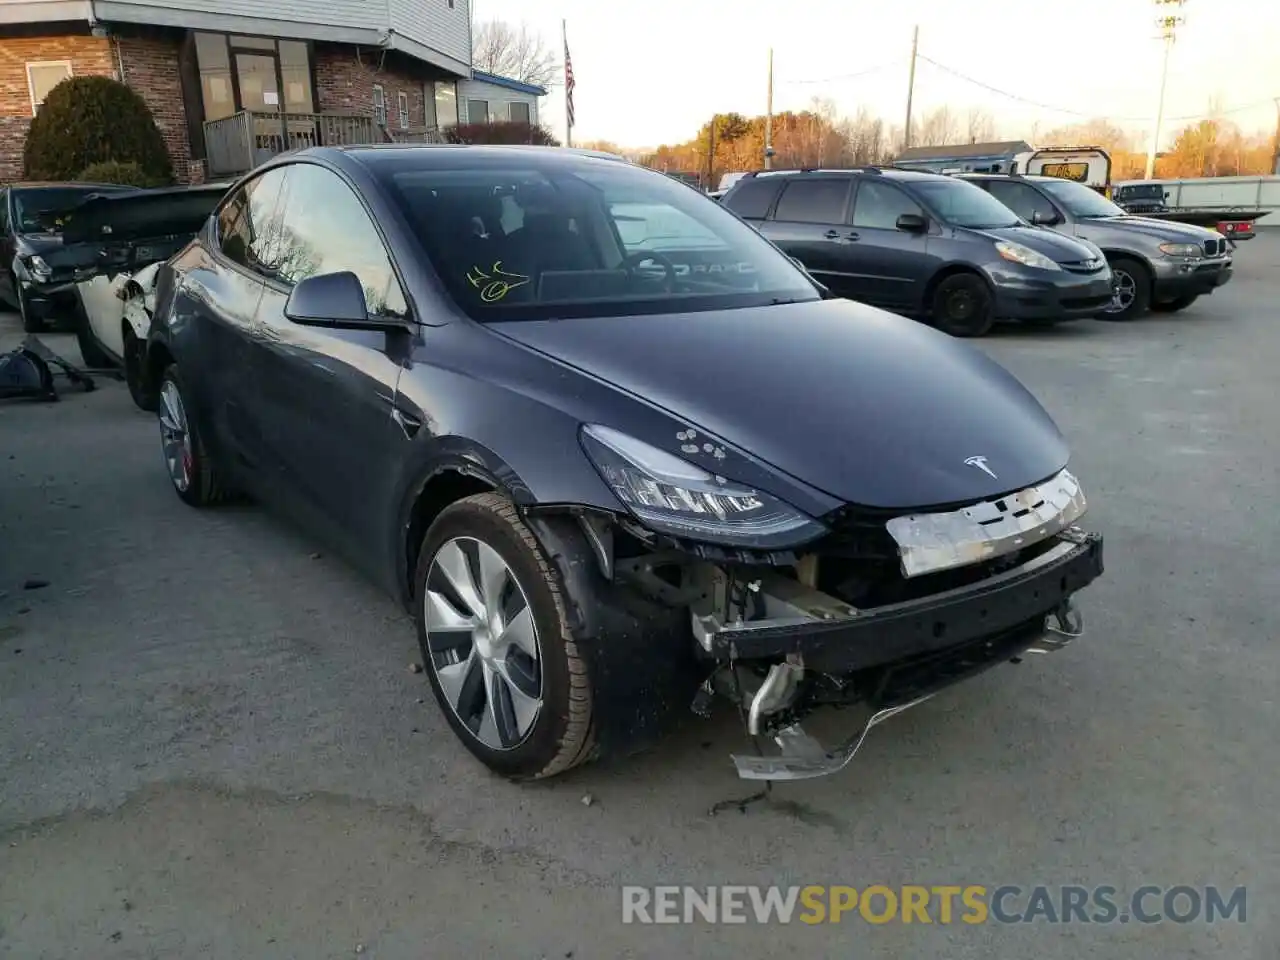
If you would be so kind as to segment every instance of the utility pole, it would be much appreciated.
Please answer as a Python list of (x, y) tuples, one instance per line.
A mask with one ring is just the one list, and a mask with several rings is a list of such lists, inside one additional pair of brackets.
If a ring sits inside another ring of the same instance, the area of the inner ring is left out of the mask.
[(1155, 162), (1162, 130), (1170, 56), (1176, 39), (1177, 29), (1186, 22), (1176, 11), (1182, 8), (1187, 0), (1155, 0), (1156, 6), (1163, 12), (1156, 22), (1161, 31), (1160, 37), (1164, 44), (1163, 59), (1159, 95), (1154, 130), (1149, 147), (1145, 175), (1146, 180), (1154, 179)]
[(713, 182), (714, 172), (714, 163), (716, 144), (716, 130), (718, 114), (714, 114), (711, 120), (709, 131), (709, 141), (707, 161), (707, 167), (706, 190), (709, 191), (716, 189)]
[(1280, 97), (1276, 97), (1275, 101), (1277, 109), (1277, 125), (1273, 157), (1273, 174), (1280, 176)]
[(767, 108), (766, 113), (764, 160), (764, 169), (769, 170), (773, 169), (773, 97), (774, 83), (773, 60), (773, 49), (769, 48), (768, 56)]
[(913, 36), (909, 72), (909, 81), (906, 110), (906, 117), (904, 131), (904, 149), (910, 148), (912, 133), (912, 117), (915, 75), (918, 52), (919, 29), (918, 25), (913, 28)]

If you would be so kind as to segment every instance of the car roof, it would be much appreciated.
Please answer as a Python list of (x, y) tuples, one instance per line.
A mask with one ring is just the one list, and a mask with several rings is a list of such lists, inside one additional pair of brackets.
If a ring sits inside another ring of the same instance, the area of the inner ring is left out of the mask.
[(831, 176), (861, 175), (874, 177), (880, 176), (890, 180), (905, 182), (943, 181), (953, 179), (946, 175), (889, 166), (862, 166), (847, 168), (826, 168), (764, 171), (754, 172), (737, 180), (729, 189), (735, 189), (754, 180), (788, 179), (799, 177), (821, 178)]

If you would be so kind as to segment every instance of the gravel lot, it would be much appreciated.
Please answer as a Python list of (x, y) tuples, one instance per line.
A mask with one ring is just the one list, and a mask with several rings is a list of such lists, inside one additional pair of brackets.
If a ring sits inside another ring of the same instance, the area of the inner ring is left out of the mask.
[[(1107, 534), (1108, 575), (1081, 596), (1089, 634), (1064, 653), (998, 669), (879, 728), (843, 776), (779, 788), (775, 805), (710, 818), (710, 804), (745, 792), (727, 758), (742, 742), (731, 715), (691, 725), (660, 750), (621, 767), (593, 767), (551, 784), (520, 788), (490, 777), (455, 743), (431, 700), (407, 617), (340, 563), (254, 507), (195, 513), (176, 499), (161, 466), (156, 428), (116, 382), (52, 405), (0, 407), (0, 956), (20, 958), (466, 957), (539, 958), (835, 956), (869, 958), (1277, 957), (1279, 747), (1275, 733), (1280, 591), (1279, 236), (1266, 233), (1240, 250), (1235, 282), (1182, 315), (1117, 325), (1088, 322), (1047, 330), (1007, 329), (981, 343), (1039, 395), (1070, 437), (1092, 507), (1090, 525)], [(839, 926), (623, 926), (620, 884), (732, 883), (931, 884), (1248, 885), (1248, 922), (1214, 925), (869, 925), (854, 917)], [(0, 317), (0, 347), (20, 340), (16, 317)], [(55, 334), (46, 342), (74, 356), (72, 338)]]

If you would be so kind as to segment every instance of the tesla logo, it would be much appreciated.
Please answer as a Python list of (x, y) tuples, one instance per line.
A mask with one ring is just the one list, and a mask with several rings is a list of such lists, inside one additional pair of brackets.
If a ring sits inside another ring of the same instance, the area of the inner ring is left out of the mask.
[(982, 471), (994, 479), (998, 479), (996, 475), (987, 464), (987, 458), (980, 456), (968, 457), (964, 462), (965, 464), (976, 468)]

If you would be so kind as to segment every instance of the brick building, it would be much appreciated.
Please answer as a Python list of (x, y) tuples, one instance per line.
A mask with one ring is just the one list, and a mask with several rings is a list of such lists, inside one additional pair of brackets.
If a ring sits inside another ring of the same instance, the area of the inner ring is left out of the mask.
[(194, 182), (242, 173), (272, 153), (312, 144), (434, 139), (435, 131), (459, 120), (458, 83), (471, 79), (471, 0), (276, 0), (270, 6), (247, 0), (0, 0), (0, 183), (22, 178), (22, 147), (31, 120), (49, 90), (70, 75), (104, 75), (123, 80), (139, 92), (153, 111), (180, 180)]

